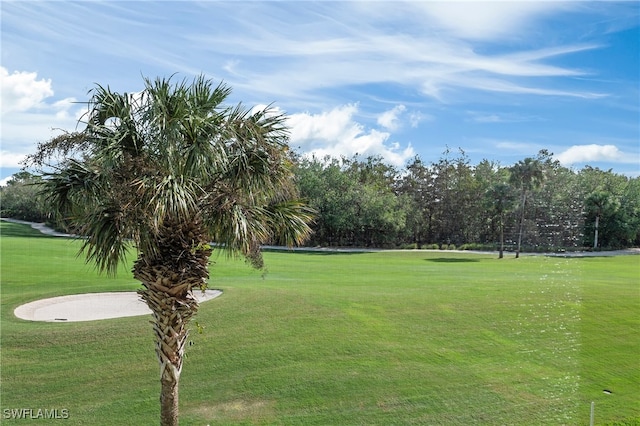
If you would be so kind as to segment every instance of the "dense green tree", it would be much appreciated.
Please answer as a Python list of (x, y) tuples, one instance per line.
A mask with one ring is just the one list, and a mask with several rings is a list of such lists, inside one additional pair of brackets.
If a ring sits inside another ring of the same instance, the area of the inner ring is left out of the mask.
[(451, 157), (448, 148), (438, 162), (431, 164), (430, 173), (432, 177), (429, 194), (432, 216), (429, 237), (432, 241), (448, 245), (453, 244), (458, 245), (476, 238), (471, 218), (477, 213), (482, 201), (482, 193), (478, 191), (473, 175), (473, 170), (465, 153), (461, 149), (457, 157)]
[(350, 179), (356, 182), (356, 195), (355, 199), (356, 215), (354, 219), (354, 225), (356, 229), (354, 244), (358, 245), (384, 247), (393, 246), (397, 243), (399, 234), (405, 228), (406, 213), (397, 194), (396, 188), (398, 181), (398, 173), (395, 168), (383, 162), (382, 157), (369, 157), (361, 161), (354, 159), (349, 162), (346, 172)]
[(596, 191), (601, 190), (610, 193), (616, 197), (620, 197), (624, 191), (628, 180), (628, 178), (622, 175), (614, 173), (611, 169), (607, 170), (603, 170), (597, 167), (586, 166), (578, 172), (580, 180), (580, 186), (584, 197)]
[(506, 183), (502, 182), (500, 183), (495, 183), (485, 191), (485, 207), (491, 216), (493, 221), (497, 222), (500, 243), (499, 250), (499, 258), (503, 258), (504, 248), (504, 238), (505, 220), (508, 212), (510, 212), (513, 208), (515, 197), (512, 187)]
[(143, 284), (139, 294), (153, 312), (153, 326), (161, 378), (160, 416), (162, 425), (178, 424), (178, 389), (189, 322), (199, 307), (194, 292), (207, 287), (210, 241), (216, 241), (223, 249), (243, 255), (255, 266), (263, 265), (259, 245), (269, 242), (292, 244), (301, 243), (309, 233), (310, 211), (296, 198), (287, 146), (288, 136), (284, 123), (285, 117), (269, 109), (251, 112), (240, 105), (233, 107), (223, 105), (231, 90), (222, 84), (216, 86), (202, 76), (190, 82), (184, 81), (175, 84), (169, 79), (145, 80), (145, 90), (135, 95), (121, 94), (100, 86), (93, 91), (85, 128), (79, 132), (64, 134), (40, 146), (30, 161), (41, 168), (59, 155), (64, 159), (45, 175), (44, 189), (53, 210), (73, 223), (85, 238), (82, 249), (89, 261), (95, 262), (99, 269), (114, 273), (131, 245), (138, 250), (132, 274)]
[[(474, 229), (473, 240), (467, 242), (492, 243), (495, 241), (496, 233), (500, 235), (500, 229), (496, 227), (499, 223), (496, 219), (496, 212), (491, 204), (487, 205), (488, 200), (487, 195), (489, 190), (498, 185), (508, 182), (508, 170), (497, 163), (484, 159), (473, 168), (474, 186), (478, 194), (482, 196), (475, 212), (471, 213), (473, 217), (471, 220)], [(505, 213), (503, 222), (506, 222), (508, 215)]]
[(461, 238), (455, 243), (459, 245), (468, 242), (477, 241), (479, 237), (478, 230), (480, 226), (479, 221), (482, 215), (483, 207), (483, 189), (480, 181), (476, 180), (474, 177), (475, 170), (471, 165), (468, 157), (464, 151), (460, 149), (460, 154), (455, 162), (454, 187), (455, 198), (454, 209), (462, 213), (457, 217), (460, 222), (460, 232)]
[(406, 230), (405, 235), (409, 237), (409, 242), (420, 248), (427, 240), (432, 220), (432, 210), (430, 192), (433, 185), (431, 172), (428, 167), (419, 157), (416, 157), (407, 165), (405, 175), (400, 179), (398, 190), (404, 197), (404, 204), (407, 212), (406, 223)]
[(362, 160), (355, 157), (350, 159), (321, 158), (300, 159), (296, 173), (300, 193), (318, 213), (318, 218), (314, 226), (314, 233), (311, 243), (324, 245), (351, 246), (375, 246), (379, 247), (395, 245), (401, 232), (405, 229), (406, 210), (395, 190), (397, 173), (394, 168), (382, 162), (381, 158), (373, 157)]
[(540, 186), (544, 178), (541, 165), (539, 160), (530, 157), (520, 161), (510, 168), (510, 183), (516, 188), (520, 189), (520, 216), (516, 254), (517, 259), (521, 251), (522, 238), (524, 229), (527, 197), (532, 190)]
[(560, 247), (578, 247), (582, 242), (582, 237), (584, 218), (582, 210), (584, 196), (579, 186), (579, 180), (577, 174), (571, 170), (562, 166), (545, 150), (541, 150), (536, 159), (540, 164), (544, 178), (544, 184), (534, 189), (531, 205), (529, 211), (533, 211), (536, 225), (536, 232), (529, 235), (530, 242), (542, 250), (551, 250)]
[(628, 198), (626, 189), (622, 197), (618, 197), (608, 192), (600, 190), (595, 191), (588, 195), (585, 200), (585, 243), (593, 246), (594, 249), (599, 247), (608, 248), (617, 248), (628, 247), (636, 243), (639, 230), (638, 205), (633, 180), (629, 180), (629, 185), (632, 196)]
[(6, 186), (0, 187), (0, 216), (10, 218), (36, 222), (44, 222), (47, 218), (47, 213), (41, 197), (38, 193), (39, 189), (38, 185), (41, 181), (41, 178), (26, 171), (22, 171), (13, 175)]
[(620, 206), (612, 196), (610, 193), (603, 191), (596, 191), (589, 194), (585, 201), (586, 213), (588, 218), (593, 218), (594, 220), (593, 249), (598, 248), (598, 242), (600, 223), (604, 216), (610, 218), (615, 216)]
[[(583, 206), (585, 215), (584, 230), (584, 243), (592, 247), (595, 243), (595, 221), (598, 220), (598, 247), (614, 248), (627, 247), (638, 243), (638, 234), (640, 230), (640, 185), (637, 178), (631, 179), (625, 176), (613, 173), (611, 169), (607, 171), (587, 166), (579, 172), (580, 186), (582, 190)], [(598, 207), (598, 203), (603, 205)]]
[(323, 159), (319, 159), (315, 158), (300, 160), (296, 170), (297, 184), (301, 195), (317, 213), (317, 219), (313, 225), (314, 232), (311, 238), (311, 243), (318, 245), (347, 245), (353, 234), (353, 222), (356, 216), (356, 203), (357, 193), (356, 182), (350, 179), (343, 169), (343, 160), (328, 157)]
[(628, 238), (624, 246), (626, 247), (634, 245), (636, 246), (640, 246), (640, 177), (629, 179), (621, 198), (621, 205), (625, 213), (629, 228)]
[(432, 184), (429, 189), (429, 199), (431, 214), (431, 224), (429, 231), (428, 237), (430, 241), (448, 245), (453, 241), (455, 243), (459, 236), (459, 222), (456, 216), (462, 213), (454, 210), (455, 201), (454, 180), (455, 167), (452, 160), (449, 156), (449, 151), (447, 150), (438, 162), (430, 164), (430, 172), (433, 177)]

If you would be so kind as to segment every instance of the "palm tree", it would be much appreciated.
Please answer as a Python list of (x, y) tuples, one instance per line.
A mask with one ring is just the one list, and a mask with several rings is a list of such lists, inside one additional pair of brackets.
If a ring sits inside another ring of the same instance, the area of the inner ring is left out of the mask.
[(152, 310), (157, 357), (161, 368), (161, 426), (178, 424), (178, 389), (189, 322), (199, 308), (193, 292), (207, 288), (208, 266), (212, 240), (228, 252), (243, 255), (256, 267), (262, 267), (260, 245), (269, 242), (291, 245), (302, 243), (309, 236), (312, 211), (296, 199), (292, 176), (285, 117), (270, 107), (252, 112), (242, 106), (226, 107), (222, 104), (231, 92), (224, 84), (216, 85), (201, 76), (190, 82), (173, 83), (170, 79), (144, 80), (144, 91), (134, 94), (119, 94), (99, 85), (93, 90), (84, 130), (61, 135), (41, 145), (28, 161), (41, 169), (54, 168), (44, 173), (44, 191), (55, 212), (85, 238), (81, 251), (102, 271), (114, 274), (131, 246), (138, 251), (132, 275), (143, 284), (138, 293)]
[(494, 218), (497, 216), (500, 235), (500, 242), (499, 257), (501, 260), (504, 256), (504, 222), (505, 214), (511, 210), (514, 200), (512, 189), (507, 183), (497, 183), (488, 188), (485, 194), (485, 203), (488, 210)]
[(585, 213), (588, 219), (595, 216), (593, 249), (597, 249), (599, 244), (599, 239), (600, 221), (606, 216), (617, 210), (619, 206), (615, 199), (611, 197), (611, 193), (600, 190), (596, 190), (588, 195), (585, 200)]
[(521, 193), (521, 213), (519, 226), (518, 241), (516, 253), (516, 258), (518, 258), (521, 250), (521, 246), (523, 231), (525, 216), (526, 204), (528, 193), (533, 189), (538, 187), (542, 182), (544, 178), (541, 165), (539, 160), (531, 158), (526, 158), (520, 161), (510, 168), (510, 183), (515, 187), (520, 189)]

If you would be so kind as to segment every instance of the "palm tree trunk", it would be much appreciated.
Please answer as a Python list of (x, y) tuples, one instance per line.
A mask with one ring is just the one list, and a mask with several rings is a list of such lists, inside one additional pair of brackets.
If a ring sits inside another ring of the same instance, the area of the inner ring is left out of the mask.
[(184, 355), (185, 345), (189, 334), (187, 327), (192, 316), (197, 312), (198, 306), (197, 301), (191, 292), (182, 297), (175, 297), (164, 291), (158, 291), (154, 284), (142, 282), (146, 289), (137, 291), (152, 311), (152, 321), (156, 346), (156, 353), (160, 366), (161, 393), (160, 397), (161, 413), (161, 426), (173, 426), (178, 425), (178, 399), (179, 382)]
[(148, 256), (142, 252), (134, 265), (133, 273), (135, 278), (141, 281), (143, 288), (137, 292), (152, 310), (152, 321), (156, 346), (156, 353), (160, 366), (161, 397), (161, 426), (173, 426), (178, 425), (179, 402), (178, 393), (185, 347), (188, 336), (188, 324), (197, 311), (199, 306), (192, 290), (205, 286), (208, 275), (208, 261), (211, 251), (209, 247), (202, 244), (203, 234), (199, 232), (199, 223), (191, 223), (174, 224), (166, 223), (158, 232), (158, 252)]
[(519, 228), (518, 241), (516, 253), (515, 258), (519, 258), (520, 253), (521, 249), (521, 245), (523, 232), (523, 228), (525, 216), (526, 194), (526, 190), (523, 190), (522, 200), (521, 215)]
[(178, 390), (179, 382), (179, 378), (175, 378), (174, 380), (161, 380), (161, 392), (160, 399), (161, 415), (160, 413), (161, 420), (160, 424), (163, 426), (171, 426), (180, 424), (178, 416), (179, 412), (178, 396), (179, 396)]
[(503, 259), (504, 247), (504, 214), (501, 214), (500, 221), (500, 244), (499, 255), (499, 259)]

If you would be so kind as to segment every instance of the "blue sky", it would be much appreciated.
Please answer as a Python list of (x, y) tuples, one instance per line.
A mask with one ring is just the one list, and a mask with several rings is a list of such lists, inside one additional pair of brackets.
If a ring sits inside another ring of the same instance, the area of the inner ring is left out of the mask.
[(34, 150), (36, 144), (75, 126), (88, 92), (97, 82), (118, 91), (135, 92), (142, 88), (142, 75), (153, 78), (177, 73), (177, 78), (190, 78), (201, 73), (214, 80), (227, 82), (233, 89), (229, 102), (242, 102), (249, 106), (272, 103), (290, 116), (291, 147), (308, 155), (379, 155), (400, 168), (417, 154), (425, 161), (437, 161), (447, 148), (466, 151), (473, 165), (485, 158), (508, 166), (545, 148), (566, 166), (578, 169), (587, 164), (635, 177), (640, 174), (640, 2), (470, 1), (466, 2), (306, 1), (178, 1), (79, 1), (1, 1), (1, 45), (2, 113), (0, 180), (19, 170), (19, 161)]

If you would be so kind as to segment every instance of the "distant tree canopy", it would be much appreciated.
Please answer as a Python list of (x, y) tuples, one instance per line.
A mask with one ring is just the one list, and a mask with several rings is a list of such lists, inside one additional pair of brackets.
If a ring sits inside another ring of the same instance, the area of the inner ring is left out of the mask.
[(0, 216), (5, 217), (37, 222), (45, 222), (47, 214), (47, 209), (43, 202), (42, 197), (38, 194), (39, 190), (38, 185), (42, 179), (26, 171), (22, 171), (13, 175), (6, 186), (0, 187)]
[[(593, 247), (595, 215), (600, 214), (598, 248), (620, 248), (640, 245), (640, 178), (633, 178), (589, 166), (577, 171), (561, 166), (546, 149), (508, 168), (486, 159), (474, 166), (463, 151), (453, 154), (448, 149), (437, 162), (426, 163), (417, 156), (401, 170), (389, 166), (379, 157), (358, 158), (303, 158), (297, 160), (296, 179), (300, 193), (317, 212), (311, 244), (326, 246), (470, 248), (499, 249), (502, 239), (507, 250), (517, 251), (520, 236), (523, 251), (542, 251)], [(592, 205), (594, 193), (605, 194), (607, 202), (597, 214)]]
[[(311, 244), (321, 246), (347, 246), (393, 248), (434, 247), (499, 249), (503, 239), (505, 249), (515, 251), (522, 226), (522, 251), (533, 251), (590, 248), (594, 246), (596, 220), (598, 216), (598, 248), (620, 248), (640, 245), (640, 179), (588, 166), (576, 171), (562, 166), (545, 150), (508, 168), (487, 159), (473, 166), (465, 153), (446, 150), (437, 161), (428, 163), (416, 156), (402, 169), (389, 166), (381, 157), (323, 158), (297, 156), (293, 159), (296, 184), (300, 193), (317, 212)], [(21, 172), (2, 190), (2, 216), (45, 221), (47, 209), (35, 195), (32, 174)]]

